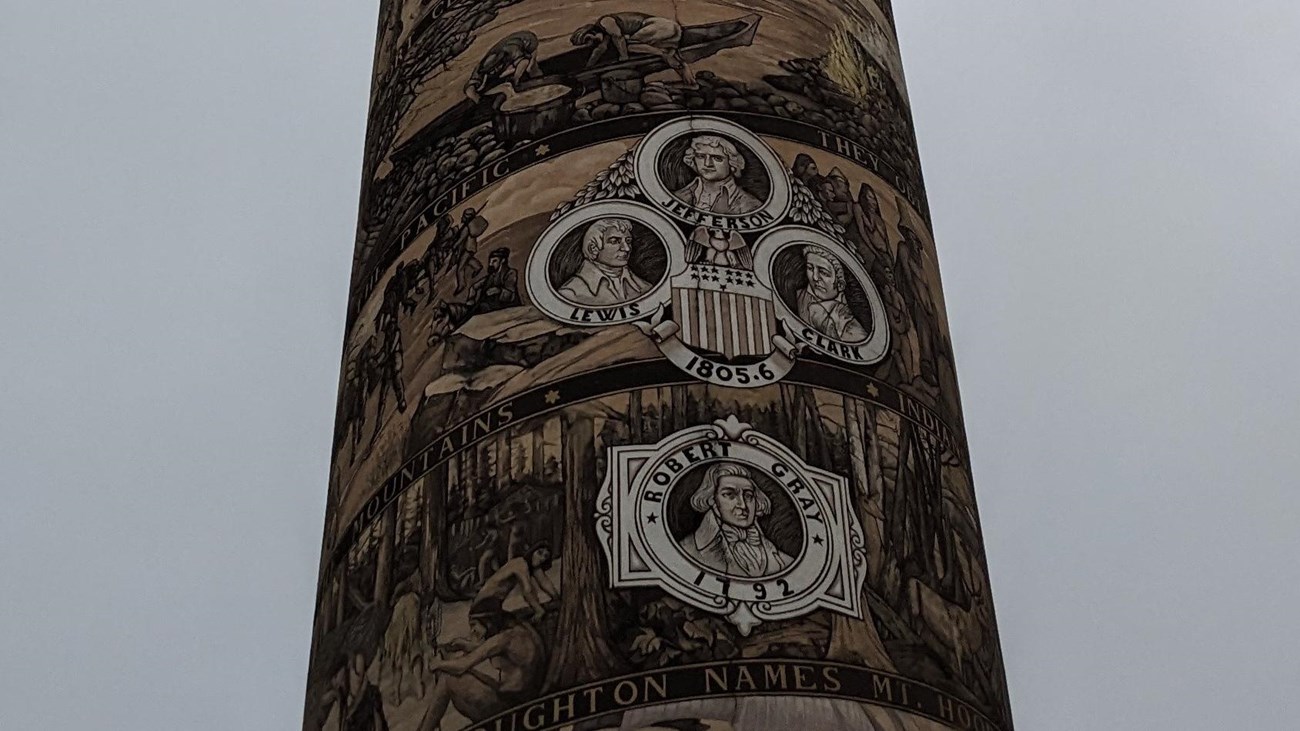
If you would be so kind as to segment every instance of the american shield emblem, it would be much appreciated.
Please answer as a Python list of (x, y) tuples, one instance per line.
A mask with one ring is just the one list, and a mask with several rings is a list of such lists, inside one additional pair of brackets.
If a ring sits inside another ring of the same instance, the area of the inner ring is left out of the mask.
[(689, 266), (686, 273), (674, 278), (672, 289), (672, 306), (674, 318), (680, 329), (678, 336), (688, 346), (705, 352), (719, 354), (728, 359), (766, 356), (772, 351), (772, 339), (776, 334), (777, 321), (771, 290), (761, 284), (752, 271), (712, 265), (694, 264)]

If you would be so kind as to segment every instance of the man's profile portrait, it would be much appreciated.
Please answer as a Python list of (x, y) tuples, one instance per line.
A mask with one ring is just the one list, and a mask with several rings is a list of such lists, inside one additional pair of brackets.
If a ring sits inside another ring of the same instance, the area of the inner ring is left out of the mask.
[(691, 508), (701, 516), (698, 527), (679, 541), (680, 549), (690, 558), (706, 567), (727, 575), (757, 578), (777, 573), (792, 563), (794, 559), (779, 549), (764, 533), (757, 520), (772, 513), (772, 501), (757, 485), (749, 468), (741, 464), (725, 462), (708, 467), (699, 486), (689, 501)]
[(796, 313), (801, 320), (822, 334), (839, 341), (849, 343), (862, 342), (868, 340), (868, 333), (859, 320), (852, 312), (845, 296), (846, 276), (844, 265), (832, 252), (822, 247), (810, 244), (803, 249), (805, 286), (797, 292)]
[(746, 161), (734, 143), (720, 136), (705, 134), (692, 138), (686, 148), (682, 158), (683, 163), (693, 176), (692, 181), (672, 193), (674, 198), (699, 210), (722, 214), (744, 214), (753, 212), (762, 206), (762, 201), (742, 186), (738, 178), (745, 171)]
[(609, 306), (627, 303), (651, 289), (652, 285), (631, 270), (630, 265), (635, 246), (632, 222), (623, 218), (601, 218), (589, 225), (582, 235), (581, 246), (582, 261), (576, 272), (560, 285), (559, 293), (575, 304), (588, 306)]

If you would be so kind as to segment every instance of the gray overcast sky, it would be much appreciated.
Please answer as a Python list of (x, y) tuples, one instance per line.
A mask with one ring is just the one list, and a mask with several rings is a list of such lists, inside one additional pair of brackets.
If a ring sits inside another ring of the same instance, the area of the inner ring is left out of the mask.
[[(1300, 4), (1292, 0), (1093, 0), (1089, 2), (895, 0), (938, 240), (1016, 718), (1023, 730), (1293, 729), (1300, 725), (1300, 448), (1300, 378), (1297, 374), (1300, 259)], [(374, 1), (300, 0), (4, 2), (0, 48), (0, 728), (59, 730), (279, 730), (299, 728), (376, 11)]]

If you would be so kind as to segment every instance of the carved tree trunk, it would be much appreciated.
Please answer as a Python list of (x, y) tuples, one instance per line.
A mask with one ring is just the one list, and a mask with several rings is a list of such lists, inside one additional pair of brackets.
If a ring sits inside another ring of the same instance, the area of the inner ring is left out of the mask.
[[(435, 597), (443, 601), (452, 601), (458, 598), (452, 590), (445, 561), (447, 552), (446, 519), (446, 497), (449, 467), (445, 465), (431, 472), (424, 485), (426, 510), (424, 517), (426, 526), (421, 562), (427, 601)], [(432, 593), (426, 594), (431, 587)]]
[(631, 443), (638, 444), (644, 441), (642, 414), (642, 396), (640, 390), (635, 390), (630, 393), (629, 400), (629, 416), (630, 424), (629, 431)]
[(389, 505), (384, 511), (379, 532), (373, 595), (373, 600), (378, 607), (385, 609), (389, 607), (391, 600), (394, 556), (397, 537), (397, 503)]
[(819, 461), (820, 464), (828, 466), (831, 462), (830, 447), (821, 419), (817, 404), (816, 394), (808, 387), (800, 385), (797, 389), (802, 393), (803, 399), (804, 416), (806, 423), (807, 437), (809, 441), (809, 456)]
[(441, 490), (435, 491), (434, 481), (431, 475), (425, 482), (422, 492), (421, 513), (422, 526), (419, 568), (421, 580), (420, 584), (425, 602), (431, 598), (430, 590), (435, 586), (436, 558), (439, 554), (438, 540), (441, 530), (432, 509), (435, 492), (441, 493)]
[(792, 447), (803, 459), (809, 459), (809, 440), (805, 391), (800, 386), (787, 386), (782, 388), (789, 391), (789, 407), (787, 411), (791, 425), (791, 433)]
[(507, 431), (503, 430), (494, 440), (496, 451), (496, 475), (495, 484), (499, 488), (508, 486), (512, 478), (512, 463), (510, 443)]
[(672, 426), (672, 431), (677, 431), (682, 429), (689, 425), (689, 417), (687, 413), (687, 391), (685, 386), (672, 386), (670, 390), (671, 394)]
[(531, 469), (533, 477), (540, 482), (545, 480), (545, 452), (544, 429), (544, 422), (535, 426), (531, 433)]
[[(894, 666), (876, 630), (865, 591), (862, 599), (863, 615), (861, 619), (848, 617), (838, 613), (833, 615), (830, 646), (827, 655), (828, 659), (893, 671)], [(869, 555), (873, 553), (872, 544), (879, 544), (879, 533), (866, 507), (869, 496), (869, 473), (865, 446), (863, 417), (866, 410), (856, 399), (845, 397), (844, 402), (845, 417), (852, 469), (851, 487), (853, 504), (868, 535), (863, 537), (867, 543)], [(874, 428), (869, 431), (874, 435)]]
[(863, 501), (862, 514), (867, 543), (869, 568), (868, 584), (873, 586), (879, 582), (883, 574), (886, 562), (884, 550), (884, 510), (883, 506), (884, 478), (883, 459), (877, 414), (873, 407), (859, 402), (858, 410), (861, 415), (866, 446), (866, 460), (868, 475), (867, 489)]
[(593, 522), (588, 515), (593, 512), (598, 485), (596, 471), (595, 437), (593, 418), (579, 415), (564, 420), (564, 473), (566, 493), (565, 517), (561, 552), (561, 601), (557, 626), (565, 629), (551, 659), (546, 687), (567, 687), (617, 674), (620, 664), (606, 638), (606, 608), (603, 601), (604, 573)]
[(863, 433), (862, 414), (863, 410), (857, 400), (845, 395), (843, 402), (852, 475), (855, 489), (861, 491), (857, 493), (864, 501), (869, 493), (869, 479), (866, 450), (866, 445)]

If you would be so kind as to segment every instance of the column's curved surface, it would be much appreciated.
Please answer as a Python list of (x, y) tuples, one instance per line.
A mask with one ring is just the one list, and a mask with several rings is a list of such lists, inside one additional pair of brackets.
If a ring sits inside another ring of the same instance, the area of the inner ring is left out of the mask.
[(1009, 709), (933, 242), (891, 11), (884, 0), (697, 1), (382, 0), (377, 53), (304, 729), (509, 731), (615, 729), (1011, 729)]

